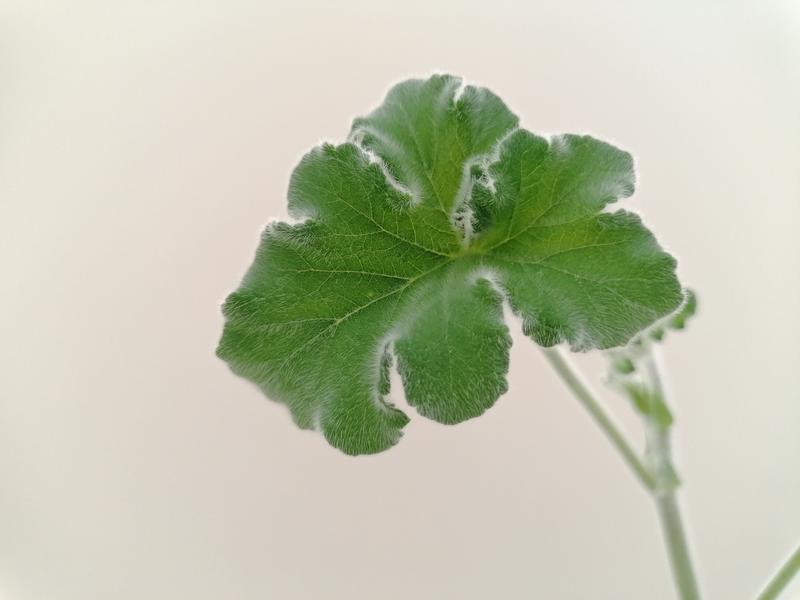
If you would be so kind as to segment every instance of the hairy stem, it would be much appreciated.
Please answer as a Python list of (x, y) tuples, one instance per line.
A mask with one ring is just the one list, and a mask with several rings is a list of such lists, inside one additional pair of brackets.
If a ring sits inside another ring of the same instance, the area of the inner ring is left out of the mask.
[(676, 493), (680, 483), (672, 465), (669, 436), (669, 430), (665, 427), (646, 423), (647, 453), (655, 481), (655, 486), (652, 493), (660, 523), (675, 585), (681, 600), (698, 600), (700, 596), (698, 585), (692, 562), (682, 517)]
[(773, 577), (758, 597), (758, 600), (774, 600), (784, 590), (791, 580), (800, 570), (800, 548), (799, 546)]
[[(605, 434), (653, 498), (662, 528), (676, 589), (681, 600), (699, 600), (700, 596), (676, 492), (680, 484), (672, 463), (669, 427), (651, 417), (645, 417), (645, 427), (647, 444), (646, 463), (642, 461), (594, 395), (584, 383), (576, 370), (557, 348), (544, 349), (545, 355), (557, 373)], [(664, 392), (657, 366), (652, 356), (648, 355), (644, 363), (645, 371), (644, 376), (647, 384), (653, 394), (654, 401), (664, 402)]]
[[(653, 494), (676, 587), (682, 600), (698, 600), (700, 596), (698, 585), (692, 562), (680, 508), (676, 494), (680, 481), (673, 467), (670, 436), (670, 426), (659, 423), (651, 418), (645, 418), (645, 433), (647, 445), (647, 457), (650, 469), (655, 481)], [(666, 396), (655, 357), (651, 348), (642, 362), (644, 379), (650, 390), (652, 401), (666, 404)]]
[(548, 348), (543, 350), (546, 358), (569, 389), (584, 407), (612, 444), (618, 451), (623, 459), (647, 490), (653, 490), (655, 484), (654, 479), (626, 438), (602, 405), (583, 381), (580, 375), (564, 356), (558, 348)]

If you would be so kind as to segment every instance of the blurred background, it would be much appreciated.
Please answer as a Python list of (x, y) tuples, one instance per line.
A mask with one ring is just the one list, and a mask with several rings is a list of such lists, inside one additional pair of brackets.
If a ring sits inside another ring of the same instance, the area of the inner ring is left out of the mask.
[[(219, 306), (249, 265), (265, 222), (284, 215), (288, 176), (301, 155), (322, 140), (343, 141), (353, 118), (374, 108), (392, 82), (444, 70), (491, 88), (537, 133), (590, 132), (635, 154), (640, 182), (630, 205), (680, 259), (679, 275), (700, 294), (701, 310), (687, 332), (670, 335), (663, 349), (677, 422), (678, 457), (695, 553), (708, 599), (748, 600), (800, 539), (800, 51), (800, 5), (796, 2), (377, 2), (42, 2), (2, 0), (0, 15), (0, 597), (11, 600), (176, 599), (630, 599), (667, 600), (674, 595), (651, 501), (528, 340), (515, 328), (509, 391), (483, 418), (449, 428), (415, 415), (400, 445), (380, 456), (349, 458), (331, 449), (318, 434), (296, 430), (283, 406), (268, 401), (213, 356), (222, 323)], [(609, 404), (638, 441), (638, 424), (624, 402), (604, 390)], [(589, 354), (579, 361), (601, 388), (601, 360)]]

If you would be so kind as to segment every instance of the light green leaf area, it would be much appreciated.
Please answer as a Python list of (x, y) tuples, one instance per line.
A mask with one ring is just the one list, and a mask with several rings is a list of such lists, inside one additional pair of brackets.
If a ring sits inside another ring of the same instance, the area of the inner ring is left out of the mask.
[(456, 423), (483, 414), (505, 391), (511, 340), (503, 316), (504, 301), (522, 320), (525, 333), (543, 347), (567, 341), (575, 351), (618, 346), (679, 305), (682, 291), (674, 273), (675, 263), (633, 213), (604, 211), (606, 205), (634, 192), (634, 172), (630, 155), (592, 137), (567, 135), (545, 139), (518, 127), (518, 120), (496, 95), (451, 76), (435, 76), (425, 80), (409, 80), (394, 87), (378, 109), (355, 122), (347, 144), (325, 144), (306, 155), (294, 171), (289, 188), (289, 213), (299, 224), (275, 223), (266, 228), (254, 261), (238, 290), (224, 304), (226, 323), (218, 353), (236, 373), (256, 383), (268, 397), (287, 404), (298, 426), (319, 429), (331, 444), (349, 454), (376, 453), (396, 444), (409, 418), (389, 401), (389, 374), (394, 365), (401, 376), (407, 402), (421, 414), (442, 423)]
[(677, 310), (656, 322), (633, 338), (624, 351), (635, 357), (639, 352), (637, 348), (646, 349), (649, 342), (663, 342), (667, 331), (680, 331), (685, 329), (688, 323), (696, 314), (698, 307), (698, 299), (696, 293), (687, 287), (684, 291), (684, 298)]

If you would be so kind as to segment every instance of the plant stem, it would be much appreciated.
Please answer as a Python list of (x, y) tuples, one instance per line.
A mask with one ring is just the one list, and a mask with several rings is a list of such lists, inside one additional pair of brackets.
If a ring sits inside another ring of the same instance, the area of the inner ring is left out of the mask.
[[(645, 417), (645, 433), (649, 466), (655, 480), (655, 486), (652, 493), (661, 525), (664, 538), (676, 587), (682, 600), (698, 600), (700, 596), (676, 492), (680, 485), (680, 481), (673, 467), (669, 426), (650, 418)], [(652, 401), (666, 404), (666, 395), (652, 347), (641, 362), (644, 380), (650, 389)]]
[(646, 423), (647, 453), (655, 481), (655, 485), (652, 494), (661, 526), (675, 585), (682, 600), (698, 600), (700, 596), (697, 582), (693, 567), (682, 517), (676, 493), (680, 483), (672, 465), (668, 428), (651, 423)]
[[(682, 517), (676, 495), (676, 491), (680, 484), (672, 464), (669, 428), (652, 418), (644, 418), (647, 444), (647, 467), (641, 460), (600, 403), (584, 383), (576, 370), (557, 348), (544, 349), (545, 356), (567, 386), (586, 409), (651, 495), (655, 503), (663, 533), (676, 588), (681, 600), (699, 600), (700, 594), (691, 560)], [(648, 355), (644, 364), (647, 383), (660, 402), (664, 402), (664, 392), (657, 366), (652, 356)]]
[(680, 509), (674, 491), (664, 494), (655, 494), (654, 498), (661, 525), (664, 538), (668, 553), (674, 581), (682, 600), (698, 600), (700, 596), (695, 574), (691, 560)]
[(759, 596), (757, 600), (774, 600), (785, 588), (791, 580), (800, 570), (800, 548), (799, 546), (773, 577)]
[(558, 348), (547, 348), (542, 350), (546, 358), (566, 385), (583, 406), (620, 454), (623, 459), (646, 489), (653, 490), (655, 485), (654, 479), (617, 425), (582, 379), (580, 375), (564, 356)]

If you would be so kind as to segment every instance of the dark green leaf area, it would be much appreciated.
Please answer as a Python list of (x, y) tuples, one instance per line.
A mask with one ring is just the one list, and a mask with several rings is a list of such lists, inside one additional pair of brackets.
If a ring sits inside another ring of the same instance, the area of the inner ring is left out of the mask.
[(617, 347), (680, 305), (682, 295), (674, 271), (675, 263), (633, 213), (606, 210), (608, 204), (633, 193), (634, 177), (630, 155), (591, 137), (566, 135), (545, 139), (517, 127), (517, 119), (494, 94), (448, 75), (398, 84), (374, 113), (355, 121), (349, 142), (338, 146), (326, 144), (307, 153), (291, 176), (288, 211), (298, 224), (274, 223), (266, 229), (254, 261), (240, 286), (224, 303), (226, 323), (218, 353), (236, 373), (256, 383), (268, 397), (288, 405), (298, 426), (320, 430), (331, 444), (350, 454), (376, 453), (397, 443), (408, 417), (390, 402), (391, 368), (397, 368), (408, 404), (428, 418), (451, 425), (484, 413), (506, 390), (510, 339), (503, 315), (504, 303), (523, 320), (523, 331), (543, 347), (565, 342), (575, 350)]

